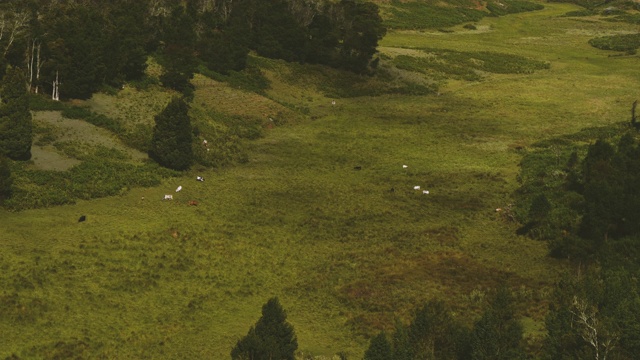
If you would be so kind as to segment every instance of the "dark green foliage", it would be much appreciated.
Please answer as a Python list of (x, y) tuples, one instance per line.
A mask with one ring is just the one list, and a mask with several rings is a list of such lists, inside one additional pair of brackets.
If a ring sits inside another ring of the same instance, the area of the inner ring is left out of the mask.
[(468, 359), (470, 355), (470, 342), (469, 331), (455, 320), (443, 302), (432, 300), (417, 310), (409, 327), (397, 322), (390, 346), (387, 336), (382, 333), (371, 339), (370, 345), (365, 354), (365, 360), (372, 359), (406, 360), (433, 359), (451, 360), (458, 359)]
[(608, 17), (604, 19), (605, 21), (616, 22), (623, 22), (633, 24), (640, 24), (640, 14), (636, 13), (626, 13), (626, 12), (619, 15), (611, 17)]
[(594, 11), (585, 9), (583, 10), (577, 10), (568, 12), (561, 16), (568, 17), (579, 17), (592, 16), (598, 14)]
[(219, 15), (208, 13), (202, 16), (203, 29), (196, 44), (196, 48), (198, 52), (198, 57), (206, 66), (209, 69), (219, 73), (225, 74), (231, 71), (239, 71), (245, 68), (247, 62), (249, 37), (250, 32), (248, 23), (245, 21), (240, 11), (236, 10), (231, 12), (229, 19), (225, 20)]
[(303, 60), (303, 52), (305, 40), (305, 29), (298, 23), (289, 10), (287, 1), (283, 0), (252, 1), (251, 20), (251, 25), (252, 33), (251, 46), (256, 50), (258, 54), (266, 57), (283, 59), (289, 61), (298, 61)]
[[(637, 243), (637, 236), (640, 232), (640, 175), (640, 146), (635, 132), (588, 130), (565, 139), (556, 139), (555, 144), (549, 148), (528, 154), (521, 163), (522, 171), (520, 177), (523, 184), (519, 192), (518, 218), (525, 225), (517, 231), (535, 238), (548, 240), (551, 254), (558, 257), (602, 261), (633, 259), (638, 253), (627, 249)], [(593, 136), (618, 136), (617, 145), (612, 145), (612, 140), (599, 139), (587, 147), (575, 148), (569, 138), (582, 142)]]
[(164, 46), (162, 53), (162, 63), (165, 68), (165, 72), (161, 75), (160, 80), (163, 86), (177, 90), (189, 98), (193, 93), (194, 88), (190, 81), (192, 79), (197, 64), (195, 53), (196, 38), (195, 25), (195, 19), (189, 14), (185, 8), (180, 5), (175, 5), (172, 9), (170, 15), (166, 18), (162, 28), (162, 39)]
[(467, 22), (480, 20), (487, 14), (483, 11), (461, 7), (445, 7), (437, 6), (420, 2), (407, 2), (393, 1), (392, 18), (385, 21), (385, 25), (391, 28), (402, 29), (434, 29), (444, 27), (448, 27)]
[(161, 165), (168, 168), (176, 170), (185, 170), (189, 168), (193, 160), (193, 152), (192, 148), (193, 136), (190, 118), (188, 112), (189, 107), (183, 98), (174, 98), (171, 101), (160, 114), (156, 115), (149, 156)]
[(438, 49), (421, 49), (432, 56), (426, 57), (413, 57), (405, 55), (398, 55), (393, 61), (398, 68), (411, 71), (415, 71), (428, 74), (435, 77), (447, 77), (470, 81), (477, 81), (482, 79), (481, 72), (498, 73), (506, 74), (511, 73), (531, 73), (537, 70), (548, 69), (550, 65), (544, 62), (526, 58), (521, 56), (501, 53), (487, 52), (466, 52)]
[(11, 171), (8, 159), (0, 155), (0, 204), (3, 204), (4, 200), (5, 200), (11, 197), (12, 191), (13, 180), (11, 175)]
[(501, 287), (497, 292), (480, 320), (475, 323), (471, 336), (471, 359), (476, 360), (511, 360), (524, 359), (525, 355), (522, 346), (522, 342), (523, 328), (519, 321), (515, 318), (514, 305), (510, 294), (507, 288)]
[(414, 319), (410, 326), (408, 335), (412, 350), (411, 351), (413, 359), (425, 359), (429, 358), (446, 360), (449, 359), (453, 360), (457, 358), (459, 351), (463, 346), (459, 342), (462, 329), (453, 318), (443, 302), (435, 301), (431, 301), (415, 313)]
[(270, 299), (262, 308), (262, 316), (257, 322), (249, 331), (247, 335), (238, 342), (231, 352), (231, 358), (239, 360), (243, 359), (262, 360), (294, 360), (294, 353), (298, 346), (297, 341), (293, 327), (286, 320), (286, 313), (280, 304), (278, 298), (275, 297)]
[(51, 95), (41, 95), (31, 94), (29, 102), (30, 108), (33, 111), (61, 111), (67, 108), (63, 102), (51, 100)]
[(4, 155), (14, 160), (29, 160), (31, 157), (31, 149), (33, 138), (33, 128), (32, 117), (29, 107), (29, 96), (25, 87), (25, 80), (22, 71), (17, 68), (10, 68), (2, 80), (2, 84), (0, 90), (0, 156)]
[(143, 1), (123, 0), (116, 0), (106, 4), (76, 4), (72, 6), (62, 3), (53, 3), (47, 6), (35, 7), (34, 21), (32, 26), (35, 33), (43, 32), (36, 37), (40, 40), (43, 61), (41, 79), (35, 84), (44, 88), (46, 92), (51, 93), (51, 83), (59, 76), (61, 98), (88, 98), (99, 89), (106, 85), (118, 88), (125, 81), (138, 79), (142, 77), (146, 68), (147, 52), (144, 47), (149, 40), (146, 34), (149, 33), (145, 19), (147, 15), (147, 3)]
[(384, 332), (382, 332), (370, 340), (370, 344), (364, 355), (364, 360), (391, 360), (393, 359), (391, 346)]
[(260, 94), (264, 94), (266, 90), (271, 86), (269, 81), (259, 67), (251, 64), (249, 64), (244, 70), (240, 71), (231, 70), (224, 73), (213, 72), (206, 68), (199, 68), (199, 72), (208, 77), (217, 81), (225, 82), (234, 87), (240, 89), (253, 92)]
[(65, 152), (80, 159), (82, 163), (66, 171), (34, 170), (22, 165), (14, 167), (12, 173), (14, 180), (13, 192), (11, 198), (5, 201), (5, 207), (14, 210), (20, 210), (47, 207), (74, 203), (79, 199), (91, 199), (122, 194), (132, 187), (149, 187), (159, 185), (162, 178), (177, 176), (175, 172), (160, 167), (151, 161), (142, 165), (135, 165), (127, 162), (127, 156), (112, 149), (100, 147), (84, 152), (74, 151), (70, 143)]
[(526, 1), (514, 0), (503, 0), (499, 2), (487, 2), (487, 8), (493, 16), (501, 16), (510, 14), (517, 13), (540, 10), (544, 9), (543, 5), (530, 2)]
[(635, 359), (640, 350), (640, 293), (637, 280), (633, 271), (618, 268), (611, 270), (598, 270), (588, 271), (586, 275), (573, 278), (565, 277), (556, 287), (546, 321), (547, 334), (544, 344), (544, 357), (550, 359), (574, 360), (599, 358), (626, 359)]
[(345, 20), (340, 29), (340, 43), (338, 53), (339, 59), (338, 67), (343, 68), (358, 73), (365, 73), (373, 56), (376, 52), (378, 42), (386, 33), (386, 29), (382, 23), (382, 19), (379, 14), (378, 6), (369, 2), (359, 2), (352, 0), (342, 0), (340, 3), (340, 9)]
[(640, 34), (620, 34), (608, 36), (600, 37), (589, 40), (589, 44), (594, 47), (605, 50), (621, 51), (633, 53), (640, 47)]
[(61, 111), (61, 115), (69, 119), (84, 119), (89, 117), (93, 114), (92, 113), (90, 109), (86, 107), (72, 106), (67, 106)]

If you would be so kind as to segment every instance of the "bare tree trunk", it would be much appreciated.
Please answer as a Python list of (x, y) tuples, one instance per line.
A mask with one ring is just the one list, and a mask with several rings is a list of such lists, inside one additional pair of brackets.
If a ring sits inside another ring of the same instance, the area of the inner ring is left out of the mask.
[[(14, 18), (13, 19), (12, 26), (9, 34), (8, 41), (3, 52), (3, 55), (6, 55), (18, 35), (19, 35), (26, 29), (29, 18), (29, 14), (25, 12), (23, 13), (17, 13), (13, 14)], [(2, 27), (2, 33), (4, 36), (4, 29), (6, 25), (6, 21), (3, 14)], [(0, 40), (2, 37), (0, 34)]]
[(35, 94), (38, 94), (39, 83), (40, 79), (40, 74), (41, 68), (43, 64), (41, 61), (41, 43), (38, 43), (37, 49), (36, 66), (36, 77)]
[(595, 360), (606, 360), (609, 352), (614, 348), (618, 338), (615, 334), (607, 334), (607, 332), (600, 328), (596, 310), (594, 306), (590, 306), (586, 301), (574, 296), (571, 312), (577, 319), (573, 321), (582, 329), (580, 335), (584, 341), (588, 343), (593, 348)]
[(31, 45), (30, 49), (28, 49), (29, 52), (27, 66), (29, 74), (29, 78), (28, 87), (30, 93), (32, 90), (34, 74), (34, 61), (35, 45), (36, 41), (34, 38), (31, 43)]
[(52, 85), (52, 100), (57, 101), (59, 101), (59, 80), (58, 71), (56, 71), (56, 78)]

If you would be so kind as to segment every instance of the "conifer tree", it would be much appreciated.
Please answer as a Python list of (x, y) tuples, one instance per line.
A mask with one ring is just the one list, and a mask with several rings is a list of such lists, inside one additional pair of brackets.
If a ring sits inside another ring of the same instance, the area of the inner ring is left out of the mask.
[(391, 346), (384, 332), (382, 332), (371, 339), (369, 347), (366, 351), (364, 355), (364, 360), (391, 360), (393, 357)]
[(12, 180), (11, 173), (9, 165), (7, 158), (0, 155), (0, 204), (2, 204), (4, 200), (8, 199), (12, 193), (12, 185), (13, 181)]
[(31, 149), (33, 138), (33, 129), (32, 116), (29, 110), (29, 100), (24, 76), (20, 69), (16, 68), (10, 68), (3, 79), (0, 91), (0, 155), (4, 155), (14, 160), (29, 160), (31, 157)]
[(513, 302), (507, 288), (501, 287), (498, 291), (480, 320), (475, 325), (471, 336), (472, 340), (471, 347), (471, 358), (474, 360), (511, 360), (524, 359), (525, 355), (520, 343), (522, 339), (523, 329), (519, 321), (515, 318), (515, 314), (513, 308)]
[(293, 360), (295, 351), (298, 345), (293, 327), (286, 320), (286, 313), (280, 304), (278, 298), (274, 297), (269, 300), (262, 308), (262, 316), (250, 330), (248, 334), (238, 342), (232, 350), (231, 355), (232, 359), (237, 360), (243, 359), (260, 360)]
[(174, 98), (165, 108), (162, 112), (156, 115), (149, 156), (161, 165), (168, 168), (176, 170), (187, 170), (193, 161), (193, 155), (192, 144), (193, 136), (190, 118), (188, 114), (189, 106), (182, 98)]

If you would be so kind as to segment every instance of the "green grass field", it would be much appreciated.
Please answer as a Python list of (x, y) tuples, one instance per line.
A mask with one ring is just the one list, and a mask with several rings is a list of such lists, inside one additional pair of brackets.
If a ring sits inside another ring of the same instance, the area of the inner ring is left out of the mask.
[[(278, 295), (297, 334), (301, 354), (330, 357), (342, 351), (351, 359), (360, 359), (372, 334), (392, 327), (395, 319), (407, 320), (418, 306), (432, 297), (447, 301), (460, 319), (470, 324), (480, 316), (486, 292), (504, 282), (511, 287), (533, 347), (539, 337), (553, 283), (566, 265), (547, 256), (546, 244), (514, 235), (517, 225), (494, 211), (511, 203), (521, 156), (532, 143), (551, 137), (574, 133), (586, 127), (606, 125), (628, 120), (631, 103), (639, 96), (638, 56), (621, 56), (591, 47), (587, 41), (597, 35), (635, 30), (629, 25), (559, 16), (578, 7), (545, 3), (545, 10), (479, 20), (477, 32), (456, 25), (453, 32), (390, 31), (381, 42), (380, 51), (391, 59), (400, 54), (415, 56), (424, 48), (471, 52), (484, 51), (516, 55), (550, 64), (549, 68), (522, 75), (483, 73), (480, 81), (437, 79), (439, 94), (337, 97), (335, 107), (330, 101), (341, 91), (328, 89), (324, 76), (341, 76), (312, 67), (271, 62), (262, 69), (272, 85), (263, 97), (210, 81), (197, 82), (194, 110), (202, 116), (209, 108), (217, 114), (240, 115), (260, 122), (279, 115), (278, 127), (265, 127), (262, 138), (245, 142), (248, 163), (213, 169), (195, 168), (180, 177), (164, 177), (160, 186), (128, 189), (119, 195), (51, 208), (10, 212), (0, 209), (0, 359), (15, 354), (21, 358), (140, 358), (223, 359), (260, 316), (261, 304)], [(153, 109), (157, 102), (136, 92), (137, 99), (112, 108), (114, 100), (101, 95), (88, 102), (95, 111), (148, 122), (131, 104), (140, 102)], [(412, 188), (417, 185), (431, 192), (427, 195)], [(162, 201), (164, 194), (173, 194), (174, 201)], [(87, 222), (77, 223), (80, 215), (87, 215)], [(199, 201), (198, 206), (188, 206), (189, 199)], [(205, 176), (206, 182), (196, 182), (195, 176)]]

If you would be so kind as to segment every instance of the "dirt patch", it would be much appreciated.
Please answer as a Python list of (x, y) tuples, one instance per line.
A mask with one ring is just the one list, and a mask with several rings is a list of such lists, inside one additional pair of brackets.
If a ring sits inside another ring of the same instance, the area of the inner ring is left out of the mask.
[[(114, 148), (127, 154), (134, 160), (143, 160), (147, 158), (147, 154), (141, 152), (130, 148), (122, 144), (113, 134), (106, 130), (85, 122), (81, 120), (69, 119), (62, 117), (59, 111), (39, 111), (33, 113), (33, 121), (36, 126), (54, 127), (55, 131), (55, 142), (60, 142), (69, 141), (86, 143), (93, 146), (103, 146), (109, 148)], [(32, 159), (36, 168), (44, 170), (56, 170), (63, 171), (81, 162), (58, 152), (54, 146), (48, 145), (41, 146), (35, 145), (32, 148)]]
[(36, 168), (43, 170), (64, 171), (72, 167), (81, 163), (79, 160), (71, 158), (61, 154), (52, 146), (40, 146), (34, 145), (31, 150), (32, 156), (31, 160), (32, 160)]

